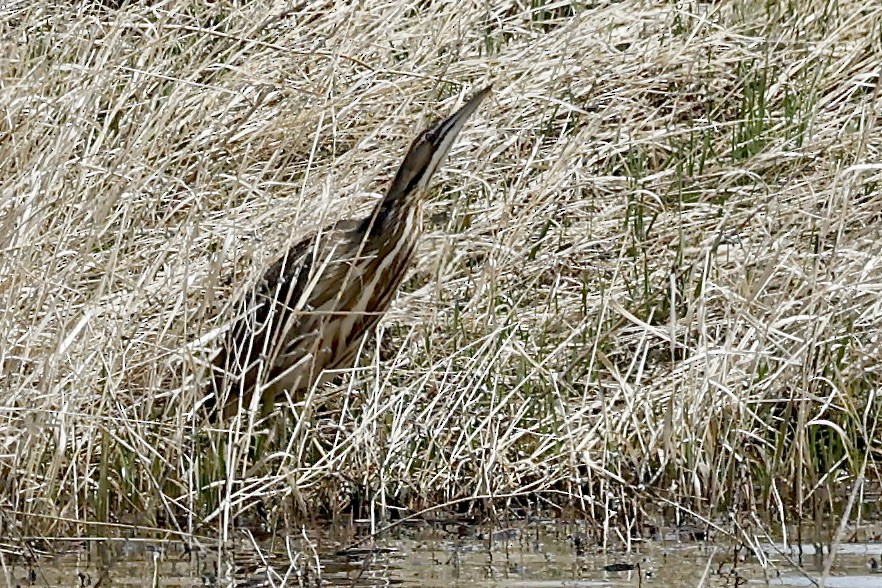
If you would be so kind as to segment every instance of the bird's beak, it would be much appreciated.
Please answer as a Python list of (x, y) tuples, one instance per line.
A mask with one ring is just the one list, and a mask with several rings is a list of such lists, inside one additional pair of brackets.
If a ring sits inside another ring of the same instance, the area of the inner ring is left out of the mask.
[(474, 94), (459, 110), (426, 131), (425, 138), (434, 145), (437, 153), (441, 153), (440, 158), (444, 158), (467, 120), (476, 110), (485, 97), (491, 92), (491, 87), (489, 86)]
[(488, 86), (475, 94), (456, 112), (422, 132), (411, 145), (387, 193), (386, 200), (390, 202), (425, 189), (432, 176), (445, 158), (465, 123), (491, 91), (492, 87)]

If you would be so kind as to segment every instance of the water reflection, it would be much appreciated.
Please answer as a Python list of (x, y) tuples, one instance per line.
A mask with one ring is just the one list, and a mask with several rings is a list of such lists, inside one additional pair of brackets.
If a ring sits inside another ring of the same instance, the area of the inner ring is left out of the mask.
[[(800, 562), (798, 549), (772, 544), (765, 546), (765, 568), (756, 559), (721, 542), (694, 541), (694, 534), (661, 533), (657, 540), (632, 543), (630, 552), (594, 543), (580, 526), (550, 521), (490, 529), (462, 525), (401, 527), (372, 542), (346, 548), (352, 537), (352, 529), (343, 535), (328, 530), (257, 540), (245, 532), (232, 544), (167, 541), (129, 538), (52, 542), (43, 547), (54, 556), (40, 556), (33, 547), (16, 553), (0, 552), (7, 585), (14, 586), (255, 586), (509, 586), (545, 588), (591, 586), (734, 586), (758, 582), (781, 586), (813, 586), (817, 580), (822, 559), (810, 557), (812, 546), (804, 546), (800, 554), (809, 555)], [(857, 588), (882, 585), (878, 561), (882, 547), (881, 543), (851, 543), (840, 547), (831, 576), (825, 580), (826, 587)]]

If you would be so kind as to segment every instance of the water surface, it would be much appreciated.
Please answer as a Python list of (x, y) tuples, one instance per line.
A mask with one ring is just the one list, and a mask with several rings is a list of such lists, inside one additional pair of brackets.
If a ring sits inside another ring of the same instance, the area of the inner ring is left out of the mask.
[[(675, 530), (657, 534), (654, 540), (631, 541), (629, 551), (624, 544), (604, 546), (593, 540), (582, 524), (546, 522), (485, 528), (460, 525), (398, 527), (375, 540), (352, 547), (357, 532), (335, 533), (325, 530), (258, 540), (246, 532), (224, 547), (212, 542), (189, 542), (128, 538), (35, 542), (27, 549), (6, 549), (1, 553), (7, 586), (166, 586), (170, 587), (217, 586), (459, 586), (553, 588), (641, 586), (654, 587), (775, 585), (780, 586), (818, 586), (824, 561), (809, 544), (800, 549), (773, 543), (765, 543), (760, 557), (723, 539), (705, 540), (703, 532)], [(830, 576), (823, 583), (830, 588), (882, 587), (882, 573), (878, 573), (882, 542), (862, 542), (841, 544)]]

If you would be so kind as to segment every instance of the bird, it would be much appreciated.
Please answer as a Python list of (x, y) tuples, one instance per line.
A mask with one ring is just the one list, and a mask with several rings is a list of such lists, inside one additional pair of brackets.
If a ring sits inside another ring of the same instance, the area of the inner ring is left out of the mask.
[(264, 273), (261, 280), (233, 305), (235, 313), (221, 349), (213, 361), (214, 392), (205, 403), (212, 420), (227, 419), (254, 411), (263, 416), (270, 414), (276, 402), (334, 378), (330, 371), (352, 367), (361, 344), (388, 309), (415, 256), (416, 245), (422, 230), (422, 209), (433, 174), (438, 170), (465, 124), (491, 91), (490, 85), (472, 95), (458, 110), (420, 132), (410, 145), (383, 198), (377, 202), (368, 216), (362, 219), (341, 220), (297, 242), (278, 257)]

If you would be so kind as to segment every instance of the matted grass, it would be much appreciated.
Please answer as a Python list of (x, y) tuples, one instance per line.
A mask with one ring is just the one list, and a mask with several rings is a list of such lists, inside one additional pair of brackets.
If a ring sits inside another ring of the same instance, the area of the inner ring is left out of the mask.
[[(879, 483), (882, 292), (882, 128), (876, 118), (882, 107), (882, 7), (867, 2), (513, 2), (489, 9), (486, 2), (147, 2), (121, 6), (40, 1), (6, 3), (0, 10), (0, 366), (0, 489), (5, 527), (23, 535), (94, 532), (97, 523), (123, 523), (187, 532), (228, 531), (236, 516), (268, 505), (271, 525), (313, 516), (394, 517), (445, 504), (453, 508), (564, 508), (625, 529), (661, 505), (711, 517), (730, 511), (741, 525), (826, 516), (850, 497), (852, 521), (867, 483)], [(247, 426), (211, 430), (196, 407), (205, 393), (206, 365), (222, 340), (232, 300), (258, 278), (277, 253), (324, 224), (369, 211), (416, 132), (488, 82), (495, 93), (472, 118), (435, 182), (418, 263), (356, 369), (287, 406), (269, 424), (275, 439)]]

